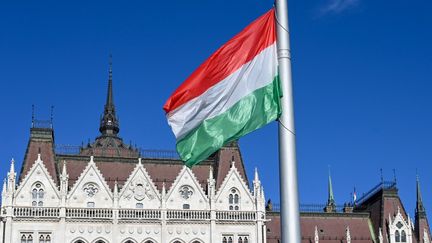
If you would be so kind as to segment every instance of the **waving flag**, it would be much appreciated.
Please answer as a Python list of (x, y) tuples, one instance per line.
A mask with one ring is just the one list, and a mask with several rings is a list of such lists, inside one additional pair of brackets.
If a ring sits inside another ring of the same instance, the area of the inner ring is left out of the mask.
[(280, 98), (281, 94), (279, 85), (275, 23), (274, 10), (272, 9), (249, 25), (242, 31), (222, 46), (194, 71), (191, 76), (184, 81), (165, 103), (164, 107), (168, 121), (176, 138), (176, 145), (178, 153), (187, 166), (191, 166), (200, 162), (229, 142), (237, 139), (277, 119), (281, 113)]

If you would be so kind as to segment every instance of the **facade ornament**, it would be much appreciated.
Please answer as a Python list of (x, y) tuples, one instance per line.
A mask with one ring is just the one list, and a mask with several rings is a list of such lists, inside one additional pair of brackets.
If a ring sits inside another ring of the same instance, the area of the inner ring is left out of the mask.
[(85, 184), (83, 188), (83, 191), (86, 193), (87, 197), (92, 197), (99, 192), (99, 190), (98, 186), (94, 183), (90, 182), (90, 183)]
[(134, 181), (132, 181), (128, 189), (128, 193), (123, 197), (129, 200), (133, 198), (132, 197), (139, 201), (145, 200), (146, 196), (149, 200), (153, 200), (155, 197), (151, 191), (151, 188), (149, 183), (145, 183), (143, 179), (139, 178)]
[(193, 194), (194, 193), (191, 187), (187, 185), (185, 185), (181, 187), (179, 191), (182, 198), (185, 199), (189, 199)]

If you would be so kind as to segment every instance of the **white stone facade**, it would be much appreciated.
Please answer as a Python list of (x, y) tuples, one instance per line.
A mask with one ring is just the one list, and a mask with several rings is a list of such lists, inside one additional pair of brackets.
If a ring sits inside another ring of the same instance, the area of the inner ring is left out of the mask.
[(398, 210), (397, 214), (393, 218), (389, 215), (388, 223), (389, 231), (389, 243), (412, 243), (413, 233), (414, 225), (413, 227), (412, 221), (408, 216), (406, 221), (400, 211), (399, 207)]
[(264, 193), (256, 171), (251, 192), (233, 163), (221, 185), (217, 190), (212, 171), (209, 171), (206, 191), (198, 182), (191, 169), (185, 167), (181, 170), (171, 187), (158, 190), (140, 160), (121, 189), (115, 183), (114, 190), (111, 190), (91, 156), (86, 167), (74, 185), (68, 186), (68, 174), (64, 164), (60, 176), (59, 187), (50, 176), (42, 160), (43, 155), (39, 155), (29, 172), (23, 178), (21, 183), (16, 186), (16, 175), (13, 161), (2, 191), (0, 234), (0, 243), (58, 243), (217, 243), (266, 243), (265, 219), (265, 204)]

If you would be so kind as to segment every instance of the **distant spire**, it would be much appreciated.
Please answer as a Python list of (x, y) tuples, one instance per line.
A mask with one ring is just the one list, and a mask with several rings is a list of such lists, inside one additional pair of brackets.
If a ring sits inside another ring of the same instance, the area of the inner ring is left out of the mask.
[(421, 193), (420, 186), (419, 177), (417, 174), (416, 179), (416, 190), (417, 194), (416, 207), (415, 213), (416, 211), (416, 215), (421, 216), (425, 216), (425, 209), (423, 205)]
[(107, 94), (106, 103), (104, 107), (104, 112), (101, 119), (99, 131), (103, 134), (101, 135), (110, 136), (116, 136), (119, 131), (119, 124), (118, 119), (116, 115), (114, 101), (113, 97), (112, 72), (112, 55), (110, 55), (109, 64), (109, 70), (108, 89)]
[(108, 87), (107, 98), (106, 105), (113, 105), (113, 101), (112, 86), (112, 56), (110, 53), (109, 60), (109, 74)]
[(333, 191), (332, 185), (332, 181), (331, 176), (330, 169), (329, 167), (328, 178), (328, 205), (335, 205), (335, 201)]
[(324, 208), (325, 212), (336, 212), (336, 205), (333, 192), (331, 176), (330, 170), (330, 166), (329, 168), (328, 175), (328, 199), (326, 207)]

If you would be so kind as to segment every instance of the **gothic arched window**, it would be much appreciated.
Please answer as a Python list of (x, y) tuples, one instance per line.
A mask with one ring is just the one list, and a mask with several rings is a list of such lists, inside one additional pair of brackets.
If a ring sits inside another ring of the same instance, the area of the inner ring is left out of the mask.
[(400, 242), (400, 235), (399, 230), (396, 230), (395, 233), (395, 242)]
[(407, 242), (406, 235), (405, 231), (403, 229), (401, 232), (401, 242)]
[(238, 190), (234, 188), (233, 187), (230, 191), (229, 198), (228, 197), (229, 205), (229, 210), (239, 210), (239, 204), (240, 198)]
[(32, 206), (35, 207), (43, 207), (44, 191), (42, 183), (38, 182), (33, 186), (32, 191)]

